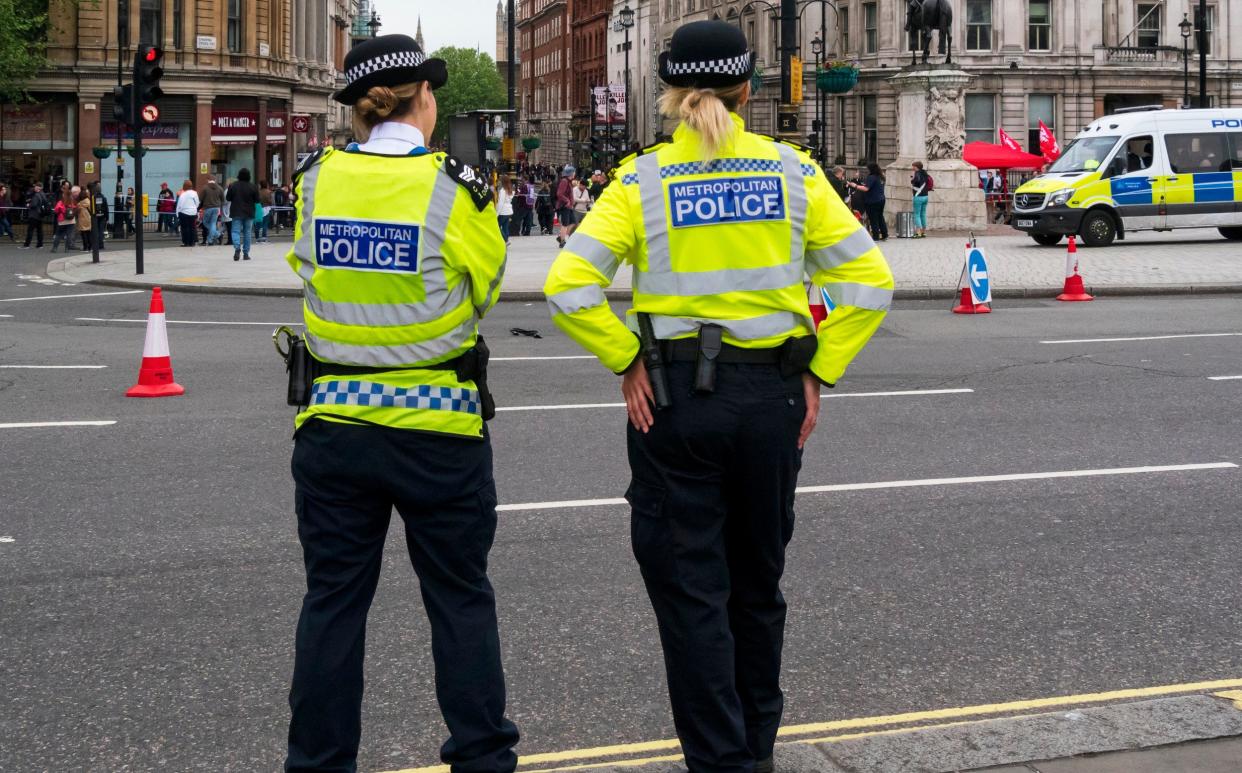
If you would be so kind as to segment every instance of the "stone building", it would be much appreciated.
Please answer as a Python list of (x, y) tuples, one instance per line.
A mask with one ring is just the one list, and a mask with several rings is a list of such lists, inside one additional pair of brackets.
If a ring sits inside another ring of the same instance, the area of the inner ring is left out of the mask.
[[(287, 182), (299, 154), (343, 134), (348, 114), (330, 105), (330, 94), (342, 84), (341, 70), (354, 11), (352, 0), (110, 0), (80, 4), (54, 0), (48, 42), (49, 67), (31, 85), (32, 104), (0, 105), (0, 178), (19, 186), (66, 177), (81, 183), (102, 179), (109, 192), (116, 182), (118, 134), (123, 144), (129, 140), (112, 119), (112, 91), (118, 81), (118, 63), (128, 83), (133, 57), (139, 45), (158, 44), (166, 50), (160, 121), (144, 129), (144, 189), (154, 193), (163, 181), (175, 187), (187, 178), (199, 183), (209, 173), (224, 181), (246, 166), (263, 181)], [(91, 152), (98, 146), (112, 148), (111, 158), (101, 161)], [(121, 156), (126, 166), (132, 169), (132, 158)]]
[(518, 101), (522, 135), (539, 135), (542, 139), (541, 148), (533, 155), (536, 162), (556, 165), (569, 163), (571, 159), (571, 126), (574, 110), (572, 95), (574, 66), (571, 29), (570, 0), (519, 0), (516, 26), (518, 35), (520, 70)]
[(575, 142), (575, 156), (581, 164), (601, 165), (599, 160), (590, 158), (588, 143), (592, 134), (593, 120), (592, 88), (608, 86), (607, 67), (607, 33), (612, 2), (608, 0), (573, 0), (571, 14), (572, 62), (571, 75), (572, 79), (571, 100), (573, 115), (571, 133)]
[(612, 0), (612, 14), (608, 26), (608, 83), (625, 83), (626, 61), (625, 49), (626, 31), (620, 24), (621, 11), (627, 7), (634, 12), (634, 25), (629, 30), (630, 49), (629, 54), (630, 91), (626, 98), (630, 119), (630, 134), (642, 145), (650, 144), (663, 127), (655, 102), (660, 94), (657, 60), (664, 45), (664, 39), (661, 35), (660, 12), (661, 0)]
[[(1178, 25), (1184, 18), (1197, 25), (1197, 0), (954, 0), (954, 64), (975, 77), (966, 94), (966, 140), (995, 141), (1002, 128), (1027, 149), (1036, 149), (1040, 119), (1062, 139), (1069, 139), (1093, 119), (1118, 108), (1144, 104), (1180, 105), (1183, 92), (1182, 36)], [(911, 63), (910, 42), (905, 30), (906, 0), (838, 0), (801, 6), (800, 52), (806, 63), (805, 99), (800, 108), (800, 135), (806, 139), (815, 113), (813, 38), (826, 29), (827, 58), (854, 61), (861, 69), (860, 83), (849, 94), (827, 96), (825, 142), (828, 160), (851, 164), (875, 159), (885, 166), (898, 156), (896, 93), (888, 80)], [(666, 46), (675, 28), (689, 21), (716, 18), (740, 24), (758, 54), (763, 86), (745, 112), (749, 127), (762, 132), (774, 132), (780, 88), (779, 25), (764, 4), (725, 0), (655, 0), (660, 15), (661, 47)], [(1210, 99), (1217, 106), (1242, 106), (1242, 2), (1212, 0), (1207, 17)], [(1190, 94), (1197, 92), (1196, 37), (1190, 39)], [(649, 128), (638, 139), (651, 142), (656, 132)], [(933, 41), (933, 62), (943, 62)], [(658, 93), (659, 81), (648, 81), (649, 89)]]

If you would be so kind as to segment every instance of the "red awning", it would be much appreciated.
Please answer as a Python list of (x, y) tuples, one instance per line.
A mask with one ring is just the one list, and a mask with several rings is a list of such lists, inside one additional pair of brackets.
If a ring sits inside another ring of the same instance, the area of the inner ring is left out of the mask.
[(1038, 170), (1048, 162), (1041, 156), (1012, 150), (1000, 145), (981, 142), (971, 142), (964, 147), (963, 160), (979, 169), (989, 169), (1008, 170), (1012, 169), (1027, 170)]

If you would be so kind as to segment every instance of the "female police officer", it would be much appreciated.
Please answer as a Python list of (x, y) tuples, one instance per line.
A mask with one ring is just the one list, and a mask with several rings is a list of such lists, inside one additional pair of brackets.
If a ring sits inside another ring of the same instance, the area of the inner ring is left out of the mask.
[(496, 524), (492, 455), (484, 423), (489, 407), (484, 374), (486, 356), (477, 329), (479, 319), (497, 300), (505, 255), (487, 187), (462, 164), (423, 147), (437, 120), (434, 90), (448, 80), (444, 61), (426, 58), (412, 38), (393, 34), (359, 44), (344, 59), (348, 85), (334, 98), (354, 107), (355, 134), (367, 142), (340, 152), (326, 150), (299, 170), (296, 241), (288, 262), (304, 281), (306, 343), (318, 366), (309, 406), (299, 415), (292, 469), (296, 484), (296, 509), (308, 583), (297, 631), (286, 771), (354, 771), (359, 740), (366, 616), (376, 588), (392, 507), (398, 509), (430, 622), (437, 698), (451, 736), (440, 752), (455, 773), (507, 773), (515, 768), (516, 727), (504, 717), (505, 696), (493, 592), (485, 572)]
[[(892, 277), (883, 257), (805, 152), (747, 131), (736, 111), (747, 103), (755, 60), (739, 30), (728, 23), (704, 21), (680, 27), (660, 61), (660, 76), (670, 87), (660, 99), (664, 115), (682, 119), (671, 141), (622, 162), (616, 178), (558, 256), (544, 287), (557, 326), (623, 377), (622, 388), (629, 414), (628, 443), (631, 470), (632, 546), (657, 617), (675, 723), (691, 772), (768, 770), (784, 704), (778, 681), (786, 606), (778, 585), (793, 524), (793, 502), (802, 449), (818, 418), (820, 382), (832, 386), (880, 325), (892, 298)], [(603, 293), (623, 261), (633, 265), (634, 299), (625, 325), (612, 314)], [(824, 286), (836, 307), (815, 338), (803, 273)]]

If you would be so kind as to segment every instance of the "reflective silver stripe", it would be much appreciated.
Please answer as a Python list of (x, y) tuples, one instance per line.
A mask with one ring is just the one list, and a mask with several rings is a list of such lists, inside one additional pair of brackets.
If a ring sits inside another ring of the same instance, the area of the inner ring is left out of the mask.
[(423, 226), (423, 234), (420, 252), (420, 271), (426, 293), (430, 297), (433, 292), (442, 292), (447, 286), (442, 260), (444, 243), (459, 185), (446, 173), (437, 169), (436, 179)]
[[(724, 320), (704, 318), (689, 318), (651, 315), (654, 335), (658, 338), (665, 339), (696, 333), (702, 325), (709, 324), (720, 325), (733, 339), (741, 341), (763, 339), (787, 333), (800, 326), (813, 333), (811, 317), (789, 312), (776, 312), (770, 314), (742, 320)], [(627, 316), (627, 324), (633, 332), (637, 332), (637, 322), (633, 314)]]
[(564, 249), (585, 259), (602, 274), (611, 281), (615, 276), (620, 264), (619, 258), (605, 245), (594, 237), (576, 230), (570, 237)]
[(594, 308), (606, 303), (606, 299), (602, 289), (596, 285), (587, 285), (551, 295), (547, 299), (549, 307), (553, 315), (560, 314), (572, 314), (582, 310)]
[(876, 247), (874, 242), (865, 228), (859, 228), (835, 244), (820, 249), (808, 251), (805, 258), (814, 271), (827, 271), (850, 262), (859, 258)]
[(465, 348), (475, 334), (476, 320), (472, 317), (460, 326), (438, 338), (397, 346), (384, 346), (379, 344), (357, 345), (347, 344), (321, 338), (308, 329), (306, 335), (309, 347), (317, 358), (337, 363), (370, 367), (406, 367), (444, 359), (454, 352)]
[(776, 147), (781, 159), (784, 179), (787, 190), (787, 218), (791, 225), (791, 262), (801, 266), (805, 250), (804, 235), (807, 216), (807, 201), (806, 184), (803, 177), (801, 161), (794, 149), (786, 145), (777, 143)]
[(893, 290), (852, 283), (830, 283), (823, 286), (835, 306), (846, 306), (877, 311), (887, 311), (891, 306), (893, 298)]
[(300, 197), (302, 234), (294, 246), (293, 252), (299, 263), (296, 273), (307, 283), (311, 282), (316, 269), (314, 235), (314, 212), (315, 190), (323, 161), (321, 160), (312, 165), (301, 177), (301, 190)]
[(436, 294), (436, 299), (417, 304), (369, 304), (326, 301), (320, 298), (312, 285), (306, 284), (304, 295), (307, 309), (320, 319), (337, 324), (370, 327), (389, 327), (428, 323), (445, 316), (455, 310), (465, 301), (470, 284), (463, 281), (453, 288)]
[(783, 289), (802, 282), (803, 269), (801, 264), (785, 263), (777, 266), (748, 269), (728, 269), (706, 272), (686, 272), (655, 274), (635, 272), (634, 287), (636, 292), (647, 295), (684, 296), (716, 295), (731, 292)]
[(643, 213), (647, 248), (647, 271), (651, 273), (666, 273), (671, 271), (671, 259), (664, 193), (658, 158), (656, 152), (638, 158), (636, 164), (639, 178), (640, 200)]
[[(487, 310), (492, 296), (496, 291), (503, 279), (507, 268), (508, 254), (506, 249), (506, 254), (504, 259), (498, 269), (496, 274), (490, 282), (482, 304), (474, 307), (476, 312), (477, 318), (482, 318), (485, 314)], [(462, 286), (468, 287), (472, 286), (468, 277), (462, 281)]]

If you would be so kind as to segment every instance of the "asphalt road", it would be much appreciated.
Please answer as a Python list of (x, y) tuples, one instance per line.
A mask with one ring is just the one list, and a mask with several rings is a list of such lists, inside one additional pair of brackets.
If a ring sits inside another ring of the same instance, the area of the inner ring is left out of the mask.
[[(46, 256), (0, 250), (0, 449), (0, 771), (278, 770), (282, 755), (293, 630), (303, 584), (288, 469), (293, 413), (283, 404), (284, 372), (270, 344), (271, 323), (298, 320), (292, 300), (169, 294), (169, 320), (252, 324), (170, 324), (173, 363), (187, 396), (148, 402), (123, 398), (137, 371), (148, 297), (104, 288), (36, 282)], [(1237, 590), (1242, 583), (1242, 470), (1225, 468), (871, 488), (802, 494), (785, 584), (790, 607), (784, 679), (788, 724), (1242, 676)], [(815, 486), (1174, 465), (1242, 463), (1242, 381), (1210, 378), (1242, 375), (1242, 296), (1003, 303), (988, 317), (951, 316), (944, 303), (902, 303), (832, 397), (806, 454), (801, 485)], [(654, 623), (629, 550), (627, 508), (598, 505), (503, 511), (490, 571), (498, 593), (512, 716), (523, 730), (523, 754), (673, 737)], [(412, 572), (394, 533), (370, 624), (361, 770), (385, 770), (435, 764), (444, 734), (432, 693), (427, 631)], [(621, 497), (627, 482), (621, 408), (503, 411), (492, 424), (500, 502), (509, 505)], [(617, 379), (591, 360), (498, 360), (491, 379), (503, 408), (621, 402)], [(505, 304), (484, 324), (496, 358), (581, 355), (552, 327), (542, 304)], [(1044, 341), (1224, 333), (1228, 336), (1074, 343)], [(14, 423), (114, 420), (107, 426), (12, 428)], [(913, 390), (972, 390), (889, 396), (835, 396)], [(23, 369), (13, 365), (103, 365), (100, 369)], [(513, 326), (540, 329), (540, 340), (508, 335)]]

